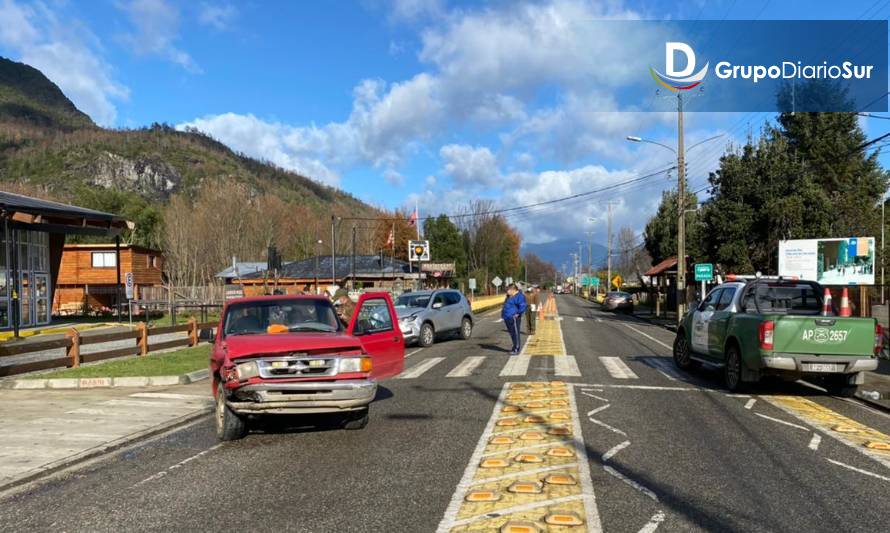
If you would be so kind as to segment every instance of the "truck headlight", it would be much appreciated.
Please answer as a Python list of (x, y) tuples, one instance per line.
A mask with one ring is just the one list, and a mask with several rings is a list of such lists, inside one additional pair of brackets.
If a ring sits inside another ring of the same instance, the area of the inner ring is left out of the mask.
[(236, 372), (238, 380), (243, 381), (255, 377), (259, 376), (259, 369), (258, 365), (256, 361), (250, 361), (243, 363), (237, 364), (236, 368)]
[(344, 357), (339, 360), (339, 373), (354, 373), (361, 372), (366, 373), (371, 371), (372, 365), (371, 357)]

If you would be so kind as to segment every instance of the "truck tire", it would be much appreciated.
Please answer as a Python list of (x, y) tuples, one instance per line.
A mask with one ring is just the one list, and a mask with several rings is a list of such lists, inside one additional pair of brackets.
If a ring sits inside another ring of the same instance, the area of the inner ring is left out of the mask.
[(472, 334), (473, 326), (472, 322), (469, 317), (463, 317), (459, 334), (461, 339), (466, 340), (470, 339)]
[(347, 413), (346, 418), (343, 424), (343, 428), (347, 430), (360, 430), (366, 427), (369, 421), (369, 408), (365, 408), (360, 410)]
[(218, 382), (217, 388), (215, 414), (216, 430), (218, 439), (222, 441), (227, 441), (236, 440), (242, 438), (246, 435), (248, 430), (246, 421), (230, 409), (226, 404), (226, 394), (222, 382)]
[(744, 384), (742, 380), (742, 360), (740, 351), (737, 345), (730, 343), (725, 352), (724, 379), (726, 388), (731, 392), (736, 392), (740, 391), (744, 388)]
[(686, 370), (697, 367), (698, 365), (697, 361), (692, 361), (688, 342), (685, 335), (685, 332), (681, 330), (676, 335), (673, 347), (673, 358), (676, 366), (682, 370)]
[(427, 347), (431, 346), (434, 342), (435, 338), (435, 331), (432, 325), (428, 321), (421, 326), (420, 331), (418, 336), (418, 340), (419, 344), (423, 347)]

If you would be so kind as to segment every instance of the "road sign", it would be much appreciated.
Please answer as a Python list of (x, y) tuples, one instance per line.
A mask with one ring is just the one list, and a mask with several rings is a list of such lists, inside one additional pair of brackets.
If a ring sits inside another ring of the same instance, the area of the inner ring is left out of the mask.
[(611, 282), (613, 286), (617, 289), (620, 289), (622, 284), (623, 284), (623, 278), (618, 274), (617, 274), (612, 278)]
[(409, 261), (413, 262), (430, 261), (429, 240), (411, 240), (409, 243)]
[(500, 277), (494, 276), (496, 277), (492, 279), (491, 282), (495, 287), (500, 287), (504, 281), (499, 278)]
[(591, 286), (596, 287), (597, 287), (600, 285), (600, 281), (598, 277), (591, 277), (589, 280)]
[(705, 281), (709, 282), (713, 280), (713, 264), (707, 263), (694, 264), (695, 281)]
[(125, 275), (125, 285), (126, 299), (130, 300), (134, 299), (134, 289), (135, 289), (133, 273), (128, 271)]
[(469, 278), (468, 281), (468, 285), (470, 290), (472, 291), (476, 290), (477, 287), (475, 278)]

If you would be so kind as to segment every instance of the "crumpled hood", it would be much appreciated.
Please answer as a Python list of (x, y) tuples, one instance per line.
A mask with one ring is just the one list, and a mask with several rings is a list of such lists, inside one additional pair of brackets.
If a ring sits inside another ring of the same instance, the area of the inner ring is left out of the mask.
[(425, 308), (417, 307), (408, 307), (406, 308), (397, 308), (396, 310), (398, 318), (406, 317), (419, 312), (425, 311)]
[(232, 359), (241, 357), (288, 352), (332, 351), (337, 350), (349, 351), (363, 348), (359, 340), (342, 332), (322, 333), (315, 333), (299, 332), (297, 333), (246, 335), (227, 336), (224, 341), (227, 347), (228, 357)]

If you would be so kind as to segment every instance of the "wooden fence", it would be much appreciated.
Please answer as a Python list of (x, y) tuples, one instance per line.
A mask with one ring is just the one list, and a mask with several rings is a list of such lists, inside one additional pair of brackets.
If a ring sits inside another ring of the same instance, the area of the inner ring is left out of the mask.
[[(134, 330), (122, 332), (82, 336), (76, 329), (69, 330), (64, 338), (39, 342), (30, 342), (16, 345), (0, 346), (0, 358), (15, 356), (55, 349), (60, 349), (64, 355), (59, 357), (9, 365), (0, 366), (0, 377), (56, 368), (75, 368), (82, 364), (131, 355), (146, 356), (149, 352), (179, 347), (198, 345), (198, 333), (199, 329), (216, 327), (216, 322), (199, 323), (193, 318), (185, 324), (170, 326), (149, 328), (141, 321)], [(134, 340), (133, 346), (116, 348), (95, 352), (81, 353), (81, 346), (129, 340)], [(151, 343), (150, 337), (184, 331), (187, 335), (183, 338)]]

